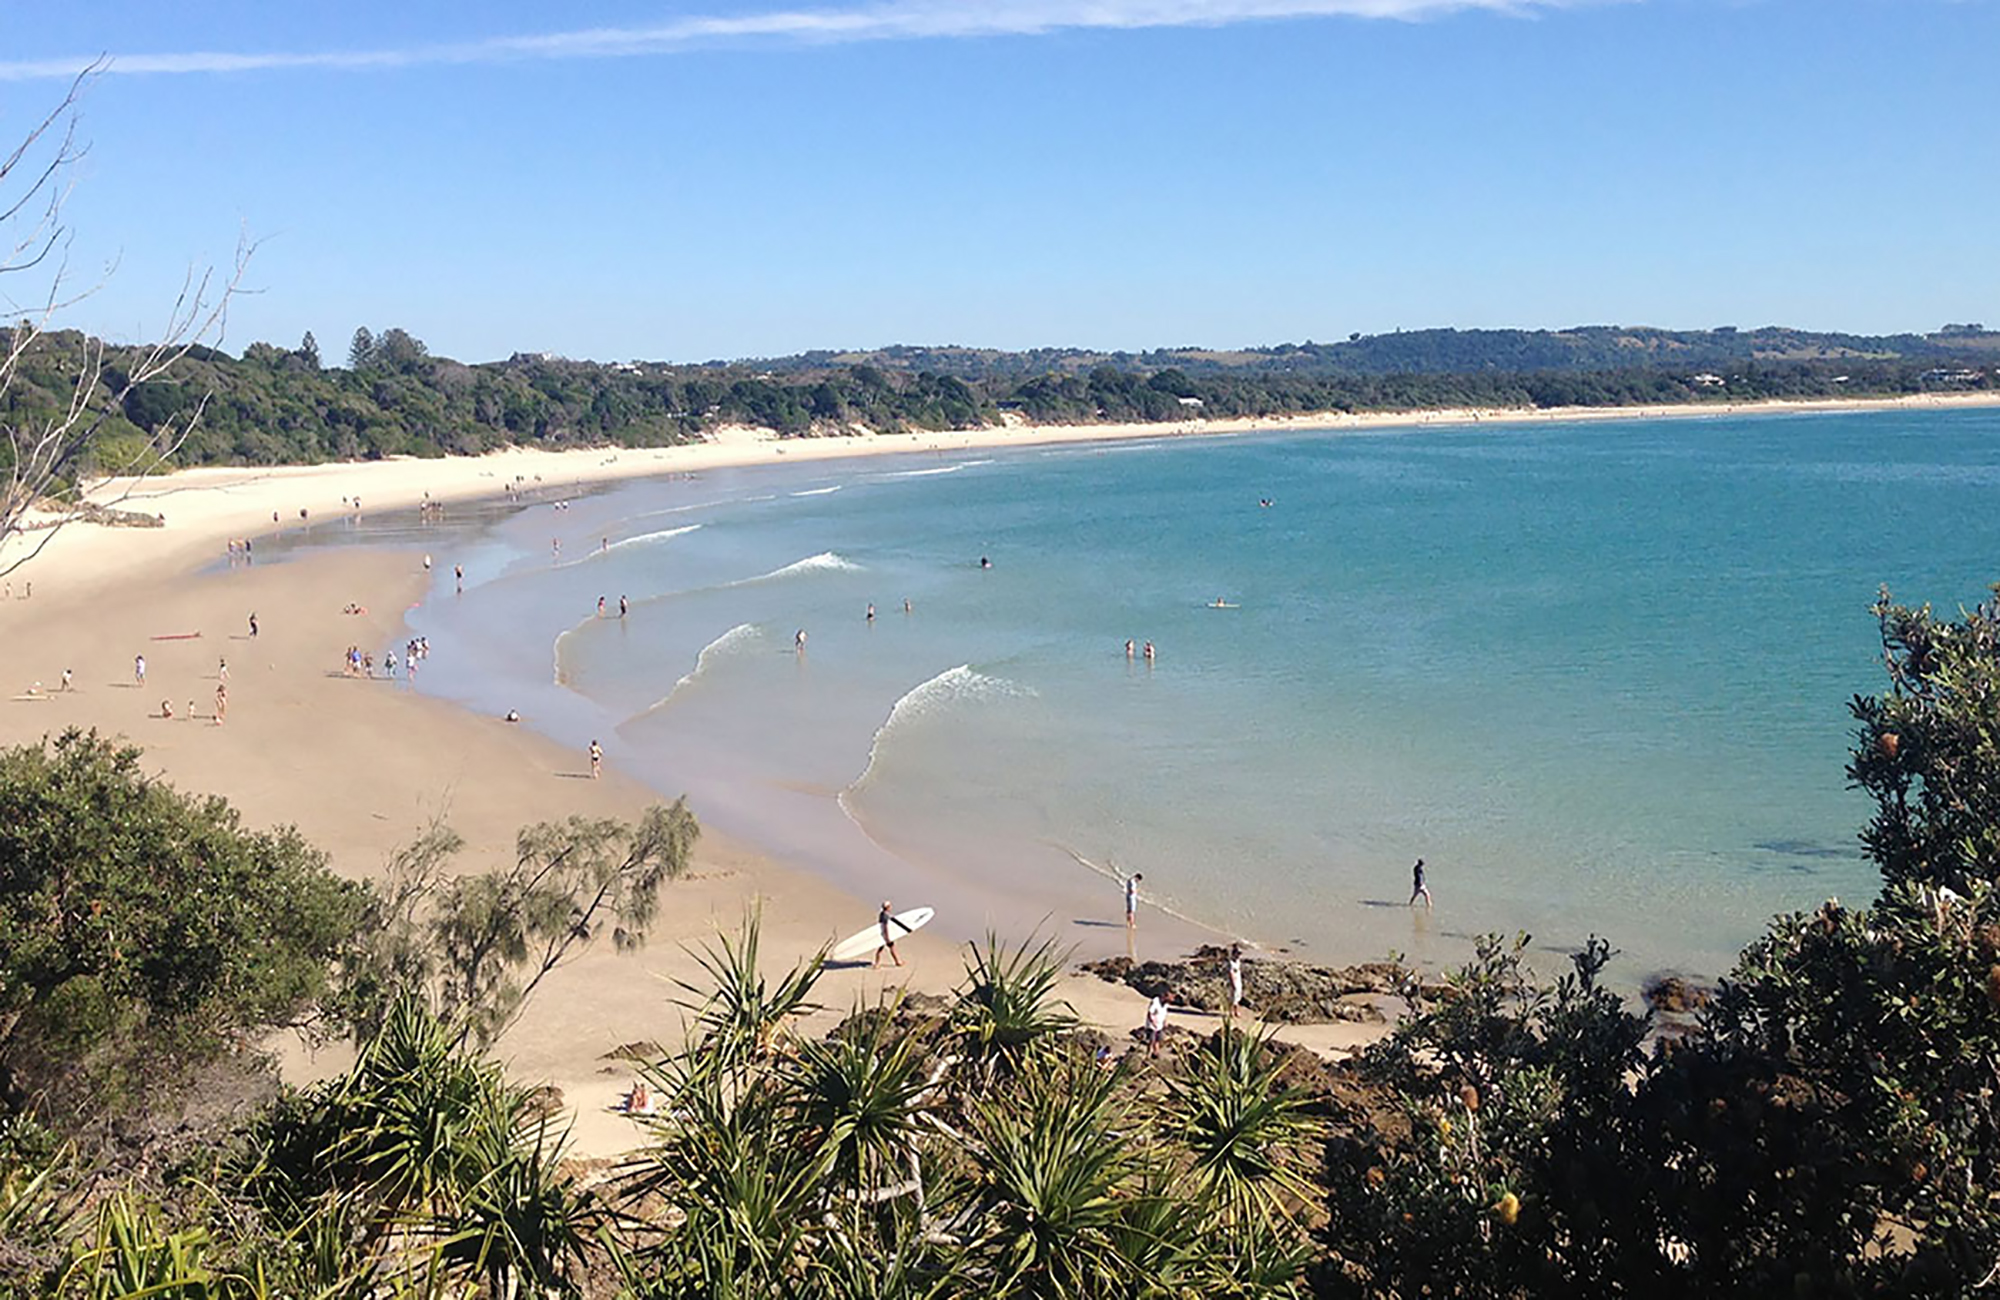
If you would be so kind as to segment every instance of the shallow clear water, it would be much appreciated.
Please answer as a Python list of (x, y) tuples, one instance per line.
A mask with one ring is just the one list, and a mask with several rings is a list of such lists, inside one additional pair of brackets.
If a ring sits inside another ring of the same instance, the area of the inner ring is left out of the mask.
[[(569, 744), (600, 738), (617, 761), (731, 830), (865, 892), (918, 903), (945, 889), (970, 900), (943, 928), (1116, 919), (1114, 871), (1143, 870), (1154, 897), (1185, 917), (1312, 956), (1454, 958), (1477, 931), (1527, 929), (1551, 951), (1608, 935), (1627, 974), (1663, 965), (1717, 971), (1771, 913), (1874, 892), (1873, 874), (1853, 846), (1867, 805), (1843, 786), (1848, 697), (1879, 687), (1878, 646), (1867, 607), (1879, 583), (1947, 608), (1979, 599), (2000, 570), (2000, 413), (1903, 412), (1456, 428), (919, 454), (636, 483), (555, 508), (541, 503), (451, 540), (432, 597), (410, 620), (438, 648), (420, 686), (496, 714), (511, 706)], [(1436, 913), (1405, 908), (1412, 859), (1427, 858)], [(1157, 644), (1155, 665), (1126, 660), (1125, 639)], [(466, 592), (452, 593), (451, 564), (467, 566)]]

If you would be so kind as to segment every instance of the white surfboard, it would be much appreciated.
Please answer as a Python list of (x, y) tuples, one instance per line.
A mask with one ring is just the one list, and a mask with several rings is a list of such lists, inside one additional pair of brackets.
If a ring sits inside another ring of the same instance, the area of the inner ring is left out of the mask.
[[(829, 961), (847, 961), (873, 954), (882, 945), (881, 926), (872, 924), (837, 944), (829, 951)], [(892, 915), (889, 927), (891, 936), (899, 940), (907, 933), (920, 929), (932, 919), (935, 913), (931, 907), (920, 907)]]

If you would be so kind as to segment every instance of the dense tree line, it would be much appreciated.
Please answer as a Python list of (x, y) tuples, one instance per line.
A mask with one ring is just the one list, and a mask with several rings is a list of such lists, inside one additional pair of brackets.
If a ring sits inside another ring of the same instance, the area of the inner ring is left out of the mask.
[[(255, 342), (239, 358), (197, 346), (163, 379), (134, 386), (116, 401), (139, 351), (110, 347), (93, 398), (102, 408), (85, 465), (130, 465), (200, 415), (171, 458), (172, 465), (305, 463), (412, 455), (474, 454), (504, 446), (668, 445), (693, 440), (729, 423), (764, 427), (792, 437), (862, 428), (877, 432), (976, 428), (1012, 417), (1038, 422), (1151, 421), (1466, 407), (1601, 407), (1955, 391), (2000, 387), (1998, 334), (1958, 332), (1892, 339), (1757, 334), (1733, 350), (1714, 341), (1639, 347), (1597, 339), (1594, 330), (1557, 335), (1439, 331), (1226, 354), (1186, 350), (1114, 357), (1056, 350), (1003, 355), (963, 349), (889, 349), (864, 355), (811, 354), (779, 363), (605, 365), (530, 354), (473, 366), (439, 356), (403, 329), (356, 330), (343, 368), (329, 368), (310, 333), (293, 349)], [(0, 398), (0, 425), (30, 428), (67, 407), (87, 352), (83, 335), (57, 332), (39, 339)]]

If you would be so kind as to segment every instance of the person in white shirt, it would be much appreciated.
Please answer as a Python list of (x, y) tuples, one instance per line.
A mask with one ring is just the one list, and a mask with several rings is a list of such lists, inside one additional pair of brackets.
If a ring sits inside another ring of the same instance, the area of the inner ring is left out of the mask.
[(1145, 1019), (1145, 1026), (1147, 1034), (1149, 1058), (1157, 1058), (1167, 1019), (1168, 1007), (1161, 997), (1156, 996), (1150, 1000)]

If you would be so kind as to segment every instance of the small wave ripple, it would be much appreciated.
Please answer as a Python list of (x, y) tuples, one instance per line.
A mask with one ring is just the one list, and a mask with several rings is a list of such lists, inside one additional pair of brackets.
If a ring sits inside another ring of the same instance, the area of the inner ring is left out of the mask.
[(698, 682), (713, 669), (717, 661), (733, 652), (749, 648), (763, 639), (763, 634), (756, 625), (746, 623), (734, 626), (704, 646), (698, 653), (694, 667), (687, 674), (680, 677), (666, 695), (626, 721), (634, 721), (665, 710), (685, 690)]

